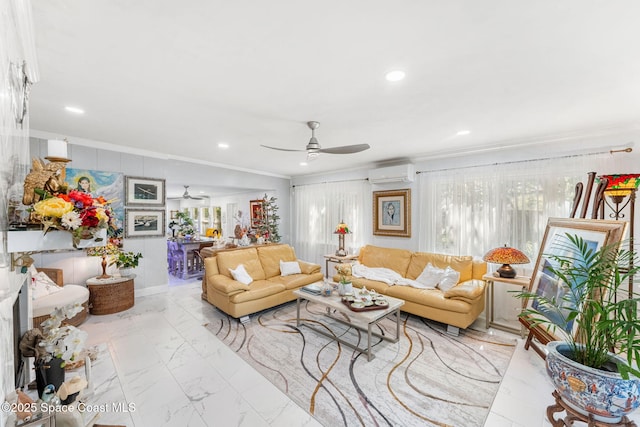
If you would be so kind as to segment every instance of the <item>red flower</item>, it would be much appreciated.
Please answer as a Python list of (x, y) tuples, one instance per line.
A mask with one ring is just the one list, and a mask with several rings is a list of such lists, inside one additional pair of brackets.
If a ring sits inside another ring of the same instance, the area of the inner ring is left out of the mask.
[(57, 194), (57, 197), (62, 199), (68, 202), (71, 202), (70, 197), (66, 194), (64, 194), (60, 193), (62, 194)]
[(78, 202), (82, 203), (82, 205), (86, 207), (91, 206), (93, 205), (94, 201), (91, 195), (77, 190), (72, 190), (68, 195), (73, 201), (77, 203)]
[(81, 212), (80, 213), (80, 217), (82, 221), (82, 225), (88, 227), (94, 227), (98, 226), (99, 222), (100, 222), (98, 218), (95, 214), (95, 210), (93, 209), (86, 209)]

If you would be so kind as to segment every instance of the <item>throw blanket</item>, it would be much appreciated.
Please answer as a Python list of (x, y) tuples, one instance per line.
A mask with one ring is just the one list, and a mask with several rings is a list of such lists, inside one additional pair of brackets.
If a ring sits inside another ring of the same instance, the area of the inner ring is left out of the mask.
[(384, 268), (374, 268), (365, 266), (361, 264), (356, 264), (352, 266), (352, 276), (359, 278), (367, 278), (365, 279), (380, 281), (391, 286), (395, 285), (410, 286), (423, 289), (433, 289), (414, 280), (404, 278), (398, 273), (390, 269)]

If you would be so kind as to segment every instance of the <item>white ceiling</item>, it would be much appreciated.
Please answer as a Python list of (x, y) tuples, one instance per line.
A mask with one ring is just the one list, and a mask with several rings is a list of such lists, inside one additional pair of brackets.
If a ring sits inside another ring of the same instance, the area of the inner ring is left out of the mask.
[[(544, 136), (638, 123), (640, 112), (640, 0), (499, 0), (329, 1), (313, 2), (294, 0), (264, 1), (160, 0), (32, 0), (40, 78), (30, 95), (30, 128), (72, 138), (81, 138), (289, 176), (360, 167), (396, 159), (412, 159), (514, 144)], [(316, 136), (323, 147), (369, 143), (371, 150), (351, 155), (325, 155), (303, 167), (305, 153), (285, 153), (261, 148), (260, 144), (303, 150), (310, 137), (307, 120), (322, 122)], [(384, 74), (394, 68), (406, 71), (406, 79), (396, 83), (385, 82)], [(82, 117), (65, 112), (65, 105), (82, 107), (86, 112)], [(222, 140), (231, 146), (223, 152), (216, 147)], [(456, 136), (460, 130), (470, 130), (470, 135)]]

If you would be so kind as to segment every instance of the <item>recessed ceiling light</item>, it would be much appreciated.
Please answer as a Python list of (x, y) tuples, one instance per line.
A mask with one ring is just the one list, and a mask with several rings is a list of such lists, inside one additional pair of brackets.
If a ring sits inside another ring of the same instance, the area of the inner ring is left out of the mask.
[(306, 166), (309, 164), (306, 162), (300, 162), (300, 164), (298, 165), (302, 166)]
[(225, 149), (229, 148), (229, 144), (224, 142), (220, 142), (219, 144), (218, 142), (218, 148)]
[(82, 109), (77, 107), (69, 106), (65, 106), (65, 110), (68, 112), (76, 114), (83, 114), (86, 112)]
[(392, 82), (394, 82), (402, 80), (405, 78), (405, 72), (400, 70), (389, 71), (385, 76), (386, 80)]
[(458, 131), (456, 135), (458, 136), (462, 136), (467, 135), (471, 133), (469, 130), (460, 130), (462, 131)]

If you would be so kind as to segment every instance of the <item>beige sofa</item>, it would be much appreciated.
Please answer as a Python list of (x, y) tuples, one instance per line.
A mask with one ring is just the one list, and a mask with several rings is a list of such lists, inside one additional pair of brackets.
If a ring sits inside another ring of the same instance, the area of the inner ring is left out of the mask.
[[(358, 260), (363, 265), (374, 268), (387, 268), (393, 270), (405, 278), (415, 280), (422, 272), (428, 263), (443, 269), (450, 266), (461, 274), (459, 284), (444, 292), (439, 289), (423, 289), (407, 286), (389, 285), (384, 282), (347, 276), (357, 288), (365, 286), (369, 289), (375, 289), (377, 292), (404, 300), (405, 304), (401, 310), (426, 318), (447, 324), (449, 332), (457, 334), (459, 328), (467, 328), (484, 310), (484, 294), (485, 282), (481, 279), (488, 269), (485, 262), (474, 259), (470, 256), (453, 256), (440, 254), (416, 252), (400, 249), (385, 248), (368, 245), (361, 249)], [(336, 275), (333, 280), (338, 281), (341, 277)]]
[[(320, 265), (297, 260), (294, 250), (291, 246), (283, 244), (268, 244), (230, 251), (220, 252), (204, 259), (205, 273), (203, 280), (203, 287), (207, 291), (203, 295), (207, 301), (232, 317), (239, 318), (243, 322), (248, 321), (248, 315), (259, 311), (297, 299), (293, 291), (303, 286), (323, 280), (323, 276)], [(233, 279), (230, 269), (236, 269), (241, 263), (254, 281), (247, 285)], [(290, 262), (297, 261), (300, 267), (301, 273), (281, 277), (280, 266), (280, 261)]]

